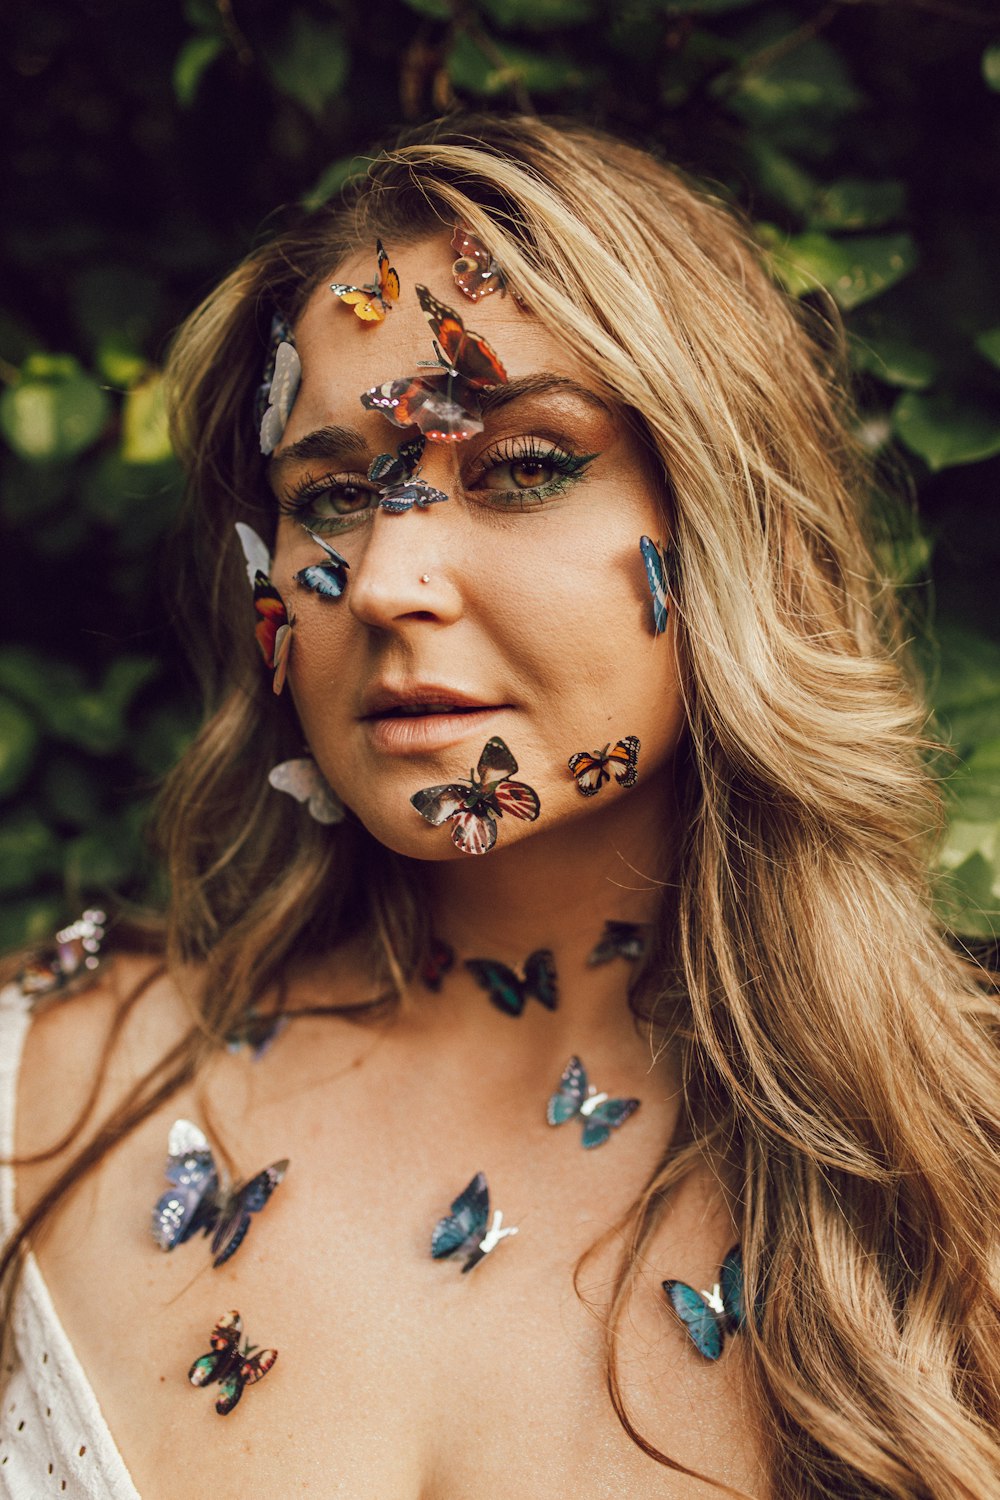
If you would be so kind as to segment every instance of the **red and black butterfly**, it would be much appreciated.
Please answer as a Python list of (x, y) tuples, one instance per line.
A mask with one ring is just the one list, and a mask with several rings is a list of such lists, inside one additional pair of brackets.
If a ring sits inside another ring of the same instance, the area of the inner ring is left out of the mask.
[(420, 970), (420, 978), (427, 988), (435, 992), (440, 992), (444, 977), (454, 967), (455, 957), (454, 949), (442, 940), (432, 936), (427, 953)]
[(455, 227), (451, 243), (458, 256), (452, 267), (452, 272), (456, 285), (471, 301), (476, 301), (496, 291), (505, 294), (507, 289), (505, 277), (500, 267), (482, 241), (460, 222)]
[(635, 736), (628, 736), (612, 745), (606, 745), (602, 750), (589, 753), (580, 751), (569, 759), (568, 766), (576, 780), (580, 793), (585, 796), (594, 796), (606, 781), (610, 780), (612, 772), (618, 784), (626, 788), (632, 787), (637, 779), (637, 758), (641, 741)]
[(391, 303), (399, 299), (400, 283), (397, 271), (390, 265), (388, 256), (380, 239), (376, 241), (378, 270), (376, 283), (361, 286), (339, 283), (330, 284), (330, 290), (341, 299), (344, 304), (352, 307), (357, 317), (365, 322), (381, 322), (391, 308)]
[(518, 770), (516, 760), (504, 742), (496, 736), (487, 741), (476, 768), (467, 782), (462, 780), (421, 790), (411, 797), (411, 804), (433, 827), (452, 821), (451, 839), (461, 851), (470, 854), (483, 854), (492, 849), (497, 837), (497, 819), (505, 813), (518, 819), (533, 821), (539, 816), (540, 803), (537, 793), (525, 783), (508, 779)]
[(241, 1399), (244, 1388), (261, 1380), (275, 1364), (278, 1354), (274, 1348), (260, 1349), (247, 1343), (240, 1349), (242, 1322), (239, 1312), (231, 1310), (219, 1319), (210, 1336), (210, 1352), (196, 1359), (190, 1369), (188, 1377), (193, 1386), (200, 1387), (219, 1381), (220, 1393), (214, 1406), (218, 1414), (225, 1415), (232, 1411)]
[(507, 381), (506, 370), (484, 338), (466, 328), (458, 312), (437, 300), (425, 285), (416, 285), (417, 297), (434, 334), (438, 364), (414, 375), (386, 382), (363, 394), (360, 401), (367, 409), (380, 411), (398, 427), (416, 426), (430, 441), (451, 442), (466, 440), (483, 430), (479, 399), (481, 392)]
[(245, 558), (247, 574), (252, 590), (254, 611), (258, 617), (254, 634), (266, 665), (273, 672), (272, 685), (275, 694), (280, 694), (285, 682), (292, 639), (293, 618), (289, 613), (281, 596), (269, 579), (270, 554), (264, 542), (253, 529), (244, 523), (238, 521), (235, 526)]

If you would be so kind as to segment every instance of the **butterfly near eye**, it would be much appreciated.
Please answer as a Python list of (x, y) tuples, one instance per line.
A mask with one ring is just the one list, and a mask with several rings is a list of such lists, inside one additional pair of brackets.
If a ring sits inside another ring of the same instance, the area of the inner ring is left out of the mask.
[(432, 1234), (431, 1253), (433, 1259), (445, 1259), (461, 1253), (467, 1255), (461, 1274), (468, 1273), (496, 1248), (501, 1241), (518, 1233), (517, 1227), (503, 1227), (501, 1211), (495, 1210), (490, 1223), (490, 1197), (486, 1176), (479, 1171), (461, 1194), (452, 1202), (449, 1214), (438, 1221)]
[(429, 944), (426, 956), (420, 968), (420, 976), (424, 985), (433, 992), (440, 992), (444, 978), (454, 968), (455, 956), (454, 949), (442, 940), (432, 936)]
[(581, 1143), (585, 1149), (593, 1149), (605, 1143), (609, 1138), (612, 1130), (619, 1128), (640, 1106), (641, 1101), (635, 1098), (610, 1098), (607, 1093), (597, 1091), (589, 1083), (586, 1071), (580, 1059), (574, 1055), (563, 1071), (556, 1093), (551, 1096), (547, 1104), (546, 1117), (550, 1126), (557, 1126), (577, 1118), (583, 1123)]
[(301, 757), (277, 764), (268, 774), (268, 782), (272, 787), (293, 797), (297, 802), (306, 804), (308, 811), (314, 820), (327, 826), (343, 821), (345, 814), (344, 804), (329, 785), (316, 763), (311, 757)]
[(210, 1351), (196, 1359), (190, 1368), (188, 1378), (196, 1388), (219, 1382), (220, 1390), (214, 1408), (219, 1415), (228, 1415), (239, 1402), (246, 1387), (260, 1381), (275, 1364), (279, 1353), (274, 1349), (260, 1349), (247, 1342), (241, 1350), (242, 1320), (238, 1311), (230, 1311), (219, 1319), (209, 1337)]
[(668, 614), (671, 570), (669, 549), (665, 548), (659, 543), (655, 543), (647, 536), (641, 536), (640, 547), (646, 571), (648, 584), (652, 600), (654, 634), (659, 635), (666, 630)]
[(245, 1182), (229, 1186), (221, 1183), (214, 1156), (202, 1131), (190, 1121), (178, 1119), (171, 1128), (168, 1140), (168, 1158), (164, 1174), (171, 1186), (158, 1200), (152, 1212), (152, 1236), (161, 1250), (169, 1252), (199, 1232), (211, 1236), (212, 1267), (219, 1268), (237, 1252), (249, 1229), (252, 1215), (262, 1210), (283, 1178), (290, 1162), (286, 1159), (274, 1163)]
[(493, 848), (497, 837), (497, 819), (506, 814), (519, 820), (534, 821), (539, 816), (540, 802), (534, 790), (525, 783), (509, 779), (518, 771), (517, 762), (504, 742), (495, 736), (487, 741), (476, 768), (467, 781), (462, 780), (421, 790), (410, 798), (412, 805), (427, 822), (436, 827), (450, 821), (452, 842), (464, 853), (481, 855)]
[(576, 753), (568, 760), (568, 767), (576, 780), (579, 791), (585, 796), (595, 796), (604, 783), (610, 781), (612, 772), (617, 783), (625, 789), (635, 785), (637, 778), (637, 759), (641, 741), (635, 736), (628, 736), (612, 745), (607, 745), (600, 751)]
[(474, 302), (496, 291), (505, 294), (507, 289), (506, 280), (500, 267), (482, 241), (463, 224), (457, 222), (450, 245), (456, 252), (458, 257), (453, 264), (452, 271), (454, 281), (464, 295)]
[(386, 453), (377, 455), (369, 467), (368, 476), (370, 481), (379, 485), (379, 507), (389, 513), (399, 514), (411, 509), (415, 505), (420, 508), (447, 500), (449, 495), (417, 477), (426, 441), (423, 434), (400, 445), (397, 455)]
[(416, 425), (429, 441), (442, 442), (464, 441), (484, 429), (480, 414), (480, 395), (486, 390), (507, 381), (505, 369), (485, 339), (466, 328), (458, 312), (437, 300), (425, 286), (417, 285), (416, 294), (434, 335), (438, 364), (409, 377), (389, 381), (362, 394), (361, 401), (366, 409), (381, 411), (394, 425), (404, 428)]
[(293, 577), (305, 588), (319, 594), (322, 598), (336, 599), (342, 596), (347, 586), (347, 573), (350, 565), (336, 550), (317, 534), (304, 527), (310, 537), (326, 553), (326, 561), (300, 569)]
[(391, 309), (392, 303), (398, 300), (400, 292), (400, 281), (397, 271), (390, 264), (388, 256), (380, 239), (376, 241), (377, 265), (377, 281), (363, 286), (332, 282), (329, 289), (346, 305), (352, 308), (357, 317), (365, 322), (381, 322)]
[(549, 949), (533, 951), (525, 961), (523, 978), (515, 970), (495, 959), (469, 959), (463, 965), (472, 975), (476, 982), (488, 995), (492, 1003), (505, 1014), (516, 1017), (523, 1015), (528, 998), (534, 998), (551, 1012), (558, 1008), (558, 988), (554, 957)]
[(638, 924), (614, 921), (606, 921), (600, 939), (586, 959), (588, 966), (598, 966), (619, 957), (631, 962), (640, 959), (645, 953), (646, 941), (644, 924)]
[(248, 577), (251, 585), (254, 610), (258, 618), (254, 633), (265, 664), (273, 672), (272, 687), (275, 694), (280, 694), (285, 684), (292, 641), (294, 619), (287, 609), (281, 596), (269, 579), (270, 554), (264, 542), (254, 530), (244, 523), (236, 522), (235, 526), (244, 554)]
[(711, 1360), (717, 1360), (722, 1353), (726, 1336), (736, 1332), (743, 1326), (745, 1317), (742, 1258), (739, 1246), (734, 1246), (723, 1259), (718, 1281), (710, 1291), (700, 1292), (678, 1280), (662, 1281), (663, 1290), (700, 1354)]

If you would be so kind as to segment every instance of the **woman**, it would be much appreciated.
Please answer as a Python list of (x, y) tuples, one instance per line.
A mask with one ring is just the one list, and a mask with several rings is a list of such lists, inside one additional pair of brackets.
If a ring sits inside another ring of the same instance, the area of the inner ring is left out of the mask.
[(927, 858), (937, 813), (890, 597), (864, 539), (861, 473), (824, 360), (727, 211), (647, 156), (580, 125), (475, 118), (428, 126), (377, 158), (341, 204), (251, 255), (181, 331), (173, 361), (177, 445), (190, 469), (196, 541), (186, 586), (185, 634), (207, 656), (208, 722), (166, 789), (160, 821), (174, 882), (162, 959), (120, 950), (72, 1003), (34, 1006), (7, 992), (7, 1095), (19, 1066), (16, 1194), (29, 1260), (16, 1301), (0, 1493), (44, 1494), (48, 1471), (72, 1495), (283, 1494), (449, 1500), (480, 1494), (977, 1497), (996, 1494), (998, 1097), (994, 1004), (943, 941), (927, 908)]

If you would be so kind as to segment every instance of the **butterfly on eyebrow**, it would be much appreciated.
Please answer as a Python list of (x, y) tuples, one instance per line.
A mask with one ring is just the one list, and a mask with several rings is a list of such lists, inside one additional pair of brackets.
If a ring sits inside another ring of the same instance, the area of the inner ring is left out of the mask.
[(379, 507), (390, 513), (403, 513), (416, 505), (420, 508), (449, 499), (449, 495), (417, 477), (426, 442), (425, 436), (421, 435), (401, 444), (396, 455), (386, 453), (378, 454), (369, 467), (368, 479), (379, 486)]
[(449, 1258), (459, 1252), (465, 1252), (467, 1257), (461, 1273), (466, 1274), (482, 1261), (502, 1240), (518, 1233), (517, 1227), (502, 1227), (502, 1212), (496, 1209), (489, 1229), (490, 1209), (489, 1188), (484, 1174), (479, 1171), (459, 1196), (452, 1202), (450, 1213), (438, 1221), (432, 1234), (431, 1253), (433, 1259)]
[(637, 758), (641, 741), (635, 736), (626, 736), (612, 746), (606, 744), (602, 751), (580, 752), (569, 758), (568, 767), (576, 780), (579, 791), (585, 796), (595, 796), (604, 783), (610, 780), (613, 771), (616, 782), (624, 788), (633, 787), (637, 779)]
[(652, 599), (654, 634), (658, 635), (666, 630), (669, 607), (669, 595), (672, 576), (671, 549), (653, 541), (645, 535), (640, 538), (640, 548), (646, 570), (648, 584)]
[(245, 558), (248, 577), (252, 588), (253, 606), (258, 618), (254, 633), (266, 666), (273, 672), (272, 687), (275, 694), (280, 694), (285, 683), (292, 640), (293, 617), (269, 577), (271, 558), (265, 543), (253, 529), (244, 523), (236, 522), (235, 526)]
[(617, 957), (630, 961), (638, 960), (644, 955), (646, 946), (645, 924), (641, 924), (613, 921), (606, 921), (600, 938), (586, 960), (588, 966), (597, 966), (608, 962)]
[(340, 283), (332, 283), (329, 288), (346, 305), (352, 307), (357, 317), (366, 322), (381, 322), (391, 309), (391, 304), (399, 299), (400, 281), (397, 271), (390, 265), (388, 256), (379, 238), (376, 242), (377, 262), (377, 282), (362, 286)]
[(581, 1143), (585, 1149), (593, 1149), (605, 1143), (609, 1138), (612, 1130), (621, 1126), (640, 1106), (641, 1101), (635, 1098), (610, 1098), (607, 1093), (597, 1091), (589, 1084), (586, 1071), (580, 1059), (573, 1055), (562, 1074), (557, 1092), (551, 1096), (547, 1104), (546, 1115), (549, 1126), (557, 1126), (573, 1119), (580, 1119), (583, 1123)]
[(237, 1311), (230, 1311), (219, 1318), (209, 1338), (210, 1352), (194, 1360), (188, 1375), (190, 1383), (198, 1388), (219, 1381), (220, 1393), (215, 1404), (216, 1413), (225, 1416), (240, 1402), (244, 1388), (261, 1380), (275, 1364), (279, 1352), (274, 1349), (260, 1349), (247, 1342), (241, 1351), (242, 1318)]
[(717, 1360), (722, 1353), (726, 1335), (739, 1332), (745, 1321), (742, 1256), (738, 1244), (730, 1250), (723, 1260), (718, 1281), (710, 1291), (699, 1292), (685, 1283), (671, 1279), (662, 1281), (662, 1286), (672, 1307), (683, 1323), (689, 1336), (700, 1353), (707, 1359)]
[(303, 526), (310, 538), (320, 546), (327, 555), (327, 560), (301, 569), (294, 576), (296, 582), (325, 598), (335, 599), (341, 597), (347, 585), (347, 572), (350, 565), (339, 553), (322, 538), (307, 527)]
[(520, 820), (533, 821), (539, 816), (540, 802), (537, 793), (525, 783), (508, 779), (518, 770), (516, 761), (506, 744), (499, 738), (494, 737), (487, 741), (476, 768), (467, 779), (424, 789), (411, 796), (410, 802), (425, 820), (437, 828), (447, 821), (452, 822), (451, 839), (464, 854), (481, 855), (493, 848), (497, 837), (497, 819), (505, 813)]
[(523, 1014), (528, 998), (534, 998), (551, 1012), (558, 1008), (558, 985), (553, 953), (546, 948), (530, 953), (523, 966), (523, 979), (515, 970), (496, 959), (472, 959), (464, 961), (464, 966), (472, 975), (476, 982), (488, 995), (492, 1003), (505, 1014), (516, 1017)]
[(507, 381), (505, 369), (485, 339), (468, 329), (456, 311), (436, 299), (424, 285), (416, 286), (417, 297), (433, 332), (438, 363), (414, 375), (386, 382), (367, 391), (359, 398), (366, 409), (379, 411), (397, 426), (404, 428), (415, 425), (431, 442), (463, 442), (484, 429), (480, 414), (480, 393)]
[(452, 271), (454, 282), (466, 296), (474, 302), (496, 291), (506, 294), (507, 288), (506, 279), (500, 267), (482, 241), (462, 223), (457, 222), (450, 244), (459, 257), (453, 264)]
[(252, 1215), (262, 1210), (283, 1178), (290, 1162), (286, 1159), (274, 1163), (245, 1182), (229, 1186), (221, 1184), (214, 1156), (202, 1131), (190, 1121), (178, 1119), (171, 1128), (168, 1140), (168, 1158), (164, 1174), (171, 1186), (154, 1205), (151, 1223), (153, 1237), (159, 1248), (167, 1253), (199, 1232), (212, 1235), (211, 1248), (214, 1268), (220, 1267), (236, 1253), (248, 1231)]

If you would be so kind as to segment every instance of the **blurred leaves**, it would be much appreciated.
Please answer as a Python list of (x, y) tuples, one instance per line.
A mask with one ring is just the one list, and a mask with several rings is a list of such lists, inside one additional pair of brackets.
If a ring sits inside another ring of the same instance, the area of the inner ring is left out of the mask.
[(1000, 291), (994, 271), (1000, 219), (994, 163), (1000, 158), (1000, 40), (975, 7), (809, 4), (796, 0), (429, 0), (300, 0), (281, 8), (256, 0), (170, 0), (153, 8), (38, 1), (11, 11), (0, 113), (10, 166), (0, 182), (4, 274), (0, 313), (0, 476), (7, 629), (0, 659), (0, 943), (43, 933), (80, 901), (114, 886), (136, 896), (151, 889), (139, 828), (154, 780), (178, 757), (196, 718), (173, 629), (169, 546), (181, 490), (163, 419), (161, 372), (170, 333), (223, 272), (276, 223), (275, 205), (327, 203), (399, 121), (426, 119), (453, 105), (573, 114), (658, 149), (750, 214), (775, 277), (829, 321), (842, 314), (860, 411), (858, 439), (916, 503), (889, 510), (879, 558), (905, 589), (951, 758), (943, 762), (950, 823), (942, 855), (942, 910), (959, 932), (1000, 932), (1000, 661), (996, 599), (1000, 545)]

